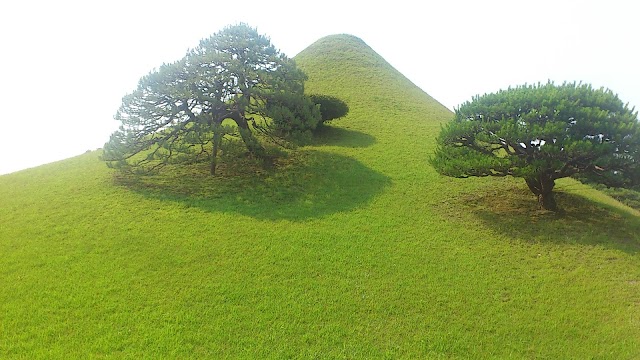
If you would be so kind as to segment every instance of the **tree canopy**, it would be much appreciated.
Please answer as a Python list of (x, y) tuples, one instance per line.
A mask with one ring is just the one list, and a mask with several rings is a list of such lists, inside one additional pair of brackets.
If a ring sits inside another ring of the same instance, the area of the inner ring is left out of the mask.
[[(265, 149), (255, 134), (259, 133), (272, 140), (284, 140), (299, 139), (309, 135), (321, 119), (318, 106), (303, 94), (306, 76), (294, 63), (271, 44), (270, 40), (245, 24), (228, 27), (204, 40), (179, 61), (164, 65), (140, 79), (137, 89), (123, 98), (123, 102), (115, 117), (122, 124), (104, 147), (104, 158), (110, 166), (144, 168), (161, 166), (171, 162), (206, 158), (211, 160), (211, 173), (215, 174), (218, 150), (223, 137), (236, 130), (250, 153), (258, 157), (265, 157)], [(235, 128), (224, 124), (224, 120), (235, 122)]]
[(542, 208), (556, 211), (557, 207), (552, 191), (557, 179), (565, 177), (579, 177), (609, 185), (626, 186), (638, 183), (640, 155), (640, 129), (636, 112), (623, 103), (611, 90), (601, 88), (596, 89), (586, 84), (566, 83), (559, 85), (550, 82), (546, 84), (526, 85), (476, 97), (457, 108), (453, 120), (443, 127), (438, 139), (438, 147), (431, 161), (438, 172), (445, 175), (464, 178), (474, 176), (511, 176), (524, 178), (530, 190), (537, 195)]

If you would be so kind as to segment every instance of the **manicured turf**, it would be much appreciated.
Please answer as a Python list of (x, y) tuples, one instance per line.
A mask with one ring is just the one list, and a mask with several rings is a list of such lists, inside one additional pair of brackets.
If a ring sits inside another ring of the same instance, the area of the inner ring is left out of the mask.
[(357, 38), (342, 35), (323, 38), (295, 58), (310, 76), (307, 91), (336, 96), (350, 104), (350, 114), (323, 131), (314, 145), (299, 149), (273, 170), (245, 173), (222, 167), (226, 177), (209, 178), (206, 164), (185, 168), (168, 168), (163, 174), (143, 179), (117, 178), (99, 159), (98, 152), (0, 177), (0, 358), (577, 358), (632, 359), (640, 356), (640, 213), (574, 180), (562, 180), (557, 186), (561, 215), (540, 211), (521, 179), (452, 179), (439, 176), (427, 163), (441, 124), (452, 114), (401, 75)]

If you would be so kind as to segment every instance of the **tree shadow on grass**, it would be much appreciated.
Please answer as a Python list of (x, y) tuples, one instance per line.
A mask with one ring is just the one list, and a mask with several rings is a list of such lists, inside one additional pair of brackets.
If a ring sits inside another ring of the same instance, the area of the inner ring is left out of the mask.
[(353, 148), (361, 148), (368, 147), (374, 144), (376, 141), (375, 137), (368, 134), (353, 130), (327, 125), (321, 125), (316, 131), (313, 142), (314, 145), (318, 145), (335, 146)]
[(317, 151), (305, 151), (297, 154), (294, 159), (285, 159), (273, 170), (241, 169), (235, 173), (229, 171), (221, 176), (212, 177), (208, 173), (206, 164), (200, 164), (164, 169), (157, 175), (132, 175), (116, 178), (116, 182), (131, 190), (152, 198), (181, 203), (188, 207), (195, 207), (212, 212), (232, 212), (264, 220), (281, 220), (300, 221), (354, 209), (363, 206), (390, 184), (389, 178), (367, 167), (355, 159), (336, 154)]
[(465, 196), (460, 199), (460, 206), (483, 221), (487, 226), (505, 234), (509, 237), (530, 242), (563, 243), (581, 244), (611, 248), (634, 254), (640, 251), (640, 219), (620, 209), (588, 199), (580, 195), (561, 191), (556, 192), (556, 199), (562, 210), (557, 213), (540, 209), (535, 198), (525, 186), (504, 189), (493, 189), (481, 193)]

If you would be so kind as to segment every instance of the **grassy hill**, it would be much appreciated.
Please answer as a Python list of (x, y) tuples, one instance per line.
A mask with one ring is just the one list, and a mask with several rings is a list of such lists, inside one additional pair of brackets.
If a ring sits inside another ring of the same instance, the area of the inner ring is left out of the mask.
[(211, 179), (204, 168), (183, 169), (142, 183), (118, 181), (94, 153), (0, 177), (0, 358), (442, 358), (600, 358), (625, 359), (640, 358), (640, 214), (595, 190), (569, 179), (557, 184), (562, 215), (539, 211), (523, 182), (512, 179), (451, 179), (438, 176), (427, 162), (441, 123), (448, 120), (452, 113), (410, 82), (359, 39), (345, 34), (323, 38), (298, 55), (295, 60), (309, 74), (308, 91), (336, 96), (349, 104), (351, 113), (324, 131), (314, 145), (302, 149), (276, 171)]

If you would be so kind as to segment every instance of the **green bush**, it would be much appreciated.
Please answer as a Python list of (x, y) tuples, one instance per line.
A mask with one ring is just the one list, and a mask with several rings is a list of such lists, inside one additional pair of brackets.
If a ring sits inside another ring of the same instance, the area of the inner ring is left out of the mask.
[(320, 110), (322, 121), (322, 123), (346, 116), (349, 112), (349, 108), (347, 104), (343, 101), (333, 96), (325, 95), (313, 94), (308, 97), (316, 104), (320, 105)]

